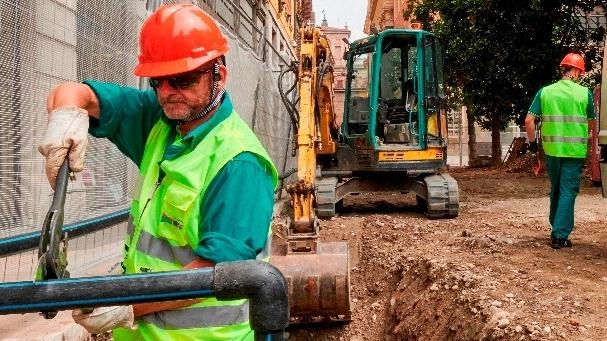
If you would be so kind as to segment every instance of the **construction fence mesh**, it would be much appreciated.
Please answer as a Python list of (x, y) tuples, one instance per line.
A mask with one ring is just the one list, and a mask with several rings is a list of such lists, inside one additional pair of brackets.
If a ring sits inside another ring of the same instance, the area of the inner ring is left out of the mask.
[[(141, 24), (151, 11), (161, 5), (180, 1), (100, 0), (0, 0), (0, 119), (3, 123), (0, 127), (0, 239), (11, 238), (40, 230), (54, 194), (47, 181), (44, 170), (44, 160), (37, 149), (47, 123), (46, 99), (52, 88), (61, 82), (94, 79), (142, 88), (146, 82), (134, 76), (132, 71), (138, 60), (138, 35)], [(270, 154), (280, 172), (293, 168), (296, 162), (290, 154), (289, 118), (279, 95), (277, 86), (278, 70), (289, 62), (291, 54), (285, 49), (287, 38), (280, 40), (281, 44), (266, 39), (271, 22), (268, 12), (254, 10), (245, 0), (238, 5), (226, 0), (197, 1), (197, 4), (217, 18), (229, 39), (230, 50), (227, 56), (228, 74), (228, 88), (236, 110), (251, 126)], [(65, 224), (82, 221), (129, 208), (138, 168), (105, 139), (89, 138), (89, 146), (86, 153), (85, 168), (68, 187), (65, 209)], [(125, 223), (69, 241), (68, 254), (68, 268), (73, 276), (84, 275), (94, 264), (117, 256), (121, 251)], [(0, 282), (31, 280), (37, 266), (37, 249), (0, 258)], [(265, 20), (253, 20), (253, 13), (266, 13)]]

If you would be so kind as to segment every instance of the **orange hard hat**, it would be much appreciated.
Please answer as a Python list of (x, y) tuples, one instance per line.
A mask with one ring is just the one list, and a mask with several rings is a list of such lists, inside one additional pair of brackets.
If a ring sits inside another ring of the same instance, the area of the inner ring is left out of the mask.
[(561, 67), (566, 66), (568, 66), (576, 68), (582, 71), (582, 73), (585, 73), (585, 63), (583, 58), (580, 54), (574, 53), (568, 53), (563, 59), (560, 64)]
[(228, 42), (214, 19), (197, 6), (190, 4), (175, 4), (160, 7), (145, 20), (142, 27), (139, 40), (140, 50), (139, 61), (134, 70), (135, 75), (145, 77), (156, 77), (177, 74), (193, 70), (217, 58), (226, 54), (229, 48)]

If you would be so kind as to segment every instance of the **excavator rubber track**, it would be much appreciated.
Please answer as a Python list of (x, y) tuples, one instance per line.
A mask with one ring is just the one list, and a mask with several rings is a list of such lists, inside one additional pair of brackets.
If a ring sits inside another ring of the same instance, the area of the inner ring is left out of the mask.
[(457, 182), (451, 175), (444, 173), (442, 174), (436, 174), (425, 176), (423, 179), (427, 193), (426, 199), (417, 195), (418, 205), (426, 205), (424, 214), (430, 219), (451, 218), (457, 217), (459, 210), (459, 191)]
[[(423, 211), (426, 216), (431, 219), (452, 218), (457, 217), (459, 210), (459, 191), (457, 182), (453, 177), (446, 173), (440, 174), (431, 174), (419, 178), (403, 181), (399, 184), (390, 180), (377, 180), (373, 183), (368, 177), (365, 184), (374, 183), (370, 185), (349, 186), (349, 190), (344, 188), (339, 182), (340, 190), (337, 194), (338, 181), (338, 177), (331, 177), (317, 178), (315, 183), (316, 191), (316, 213), (319, 218), (328, 219), (336, 215), (336, 209), (339, 205), (341, 198), (347, 193), (355, 191), (358, 192), (370, 190), (391, 191), (401, 190), (403, 192), (407, 192), (412, 191), (416, 193), (417, 204)], [(385, 182), (389, 182), (392, 185), (386, 185)]]
[(325, 177), (327, 178), (317, 179), (316, 182), (316, 213), (319, 218), (326, 219), (330, 218), (335, 216), (336, 212), (336, 189), (338, 182), (338, 177)]

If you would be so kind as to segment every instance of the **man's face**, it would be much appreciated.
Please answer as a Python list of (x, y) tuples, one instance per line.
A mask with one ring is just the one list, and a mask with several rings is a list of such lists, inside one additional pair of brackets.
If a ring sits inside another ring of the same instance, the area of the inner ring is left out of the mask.
[[(157, 97), (167, 117), (174, 120), (186, 120), (196, 115), (208, 104), (211, 99), (213, 80), (212, 82), (213, 64), (211, 63), (190, 72), (170, 76), (154, 78), (150, 79), (150, 85), (156, 89)], [(219, 84), (220, 89), (223, 84)]]

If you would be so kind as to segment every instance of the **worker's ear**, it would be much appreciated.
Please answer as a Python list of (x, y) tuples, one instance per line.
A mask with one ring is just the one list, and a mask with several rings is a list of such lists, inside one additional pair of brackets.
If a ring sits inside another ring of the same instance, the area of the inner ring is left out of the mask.
[(228, 71), (226, 66), (221, 64), (220, 66), (219, 64), (219, 71), (217, 75), (214, 75), (218, 78), (216, 80), (218, 81), (221, 88), (225, 88), (226, 84), (227, 77)]

